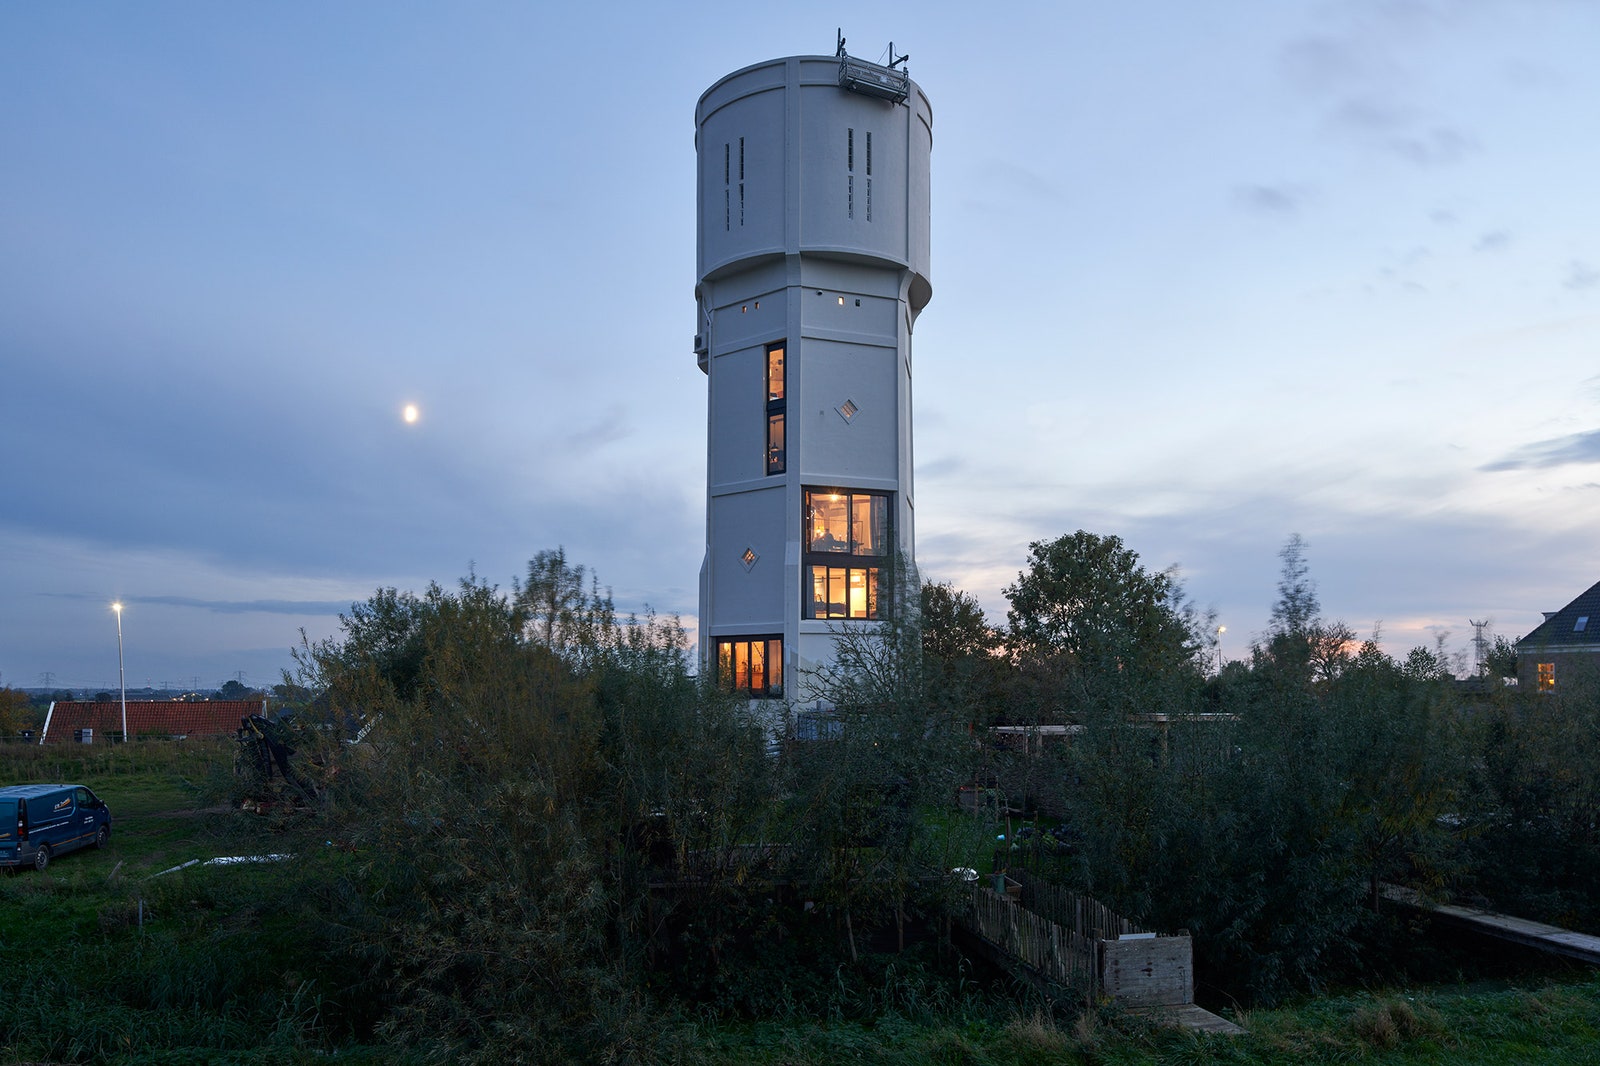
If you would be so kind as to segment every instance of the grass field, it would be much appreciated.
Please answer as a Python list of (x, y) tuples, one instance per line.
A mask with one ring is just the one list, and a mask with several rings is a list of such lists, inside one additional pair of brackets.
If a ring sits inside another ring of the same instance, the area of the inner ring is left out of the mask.
[[(86, 783), (109, 802), (115, 823), (110, 847), (63, 855), (42, 875), (29, 870), (0, 874), (0, 968), (11, 977), (0, 1001), (0, 1063), (249, 1064), (404, 1061), (393, 1048), (372, 1044), (370, 1007), (361, 1003), (348, 974), (330, 970), (316, 918), (318, 888), (359, 857), (320, 847), (321, 839), (221, 803), (232, 773), (233, 746), (186, 744), (0, 749), (0, 783)], [(1525, 977), (1482, 983), (1353, 992), (1235, 1016), (1251, 1032), (1242, 1038), (1204, 1037), (1152, 1027), (1109, 1009), (1075, 1018), (1049, 1015), (1035, 1000), (997, 995), (995, 983), (963, 1005), (885, 1015), (865, 1023), (799, 1015), (765, 1021), (713, 1022), (660, 1002), (659, 1045), (639, 1052), (639, 1061), (787, 1066), (852, 1062), (984, 1064), (1269, 1064), (1370, 1063), (1388, 1066), (1600, 1063), (1600, 982), (1590, 970), (1546, 970)], [(293, 862), (168, 870), (193, 859), (284, 851), (287, 844), (313, 852)]]

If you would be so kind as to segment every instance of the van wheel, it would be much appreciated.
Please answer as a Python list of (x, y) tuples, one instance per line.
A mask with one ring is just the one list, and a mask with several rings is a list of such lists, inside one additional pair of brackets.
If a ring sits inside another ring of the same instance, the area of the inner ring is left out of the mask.
[(48, 867), (51, 857), (51, 852), (48, 844), (41, 844), (35, 852), (33, 865), (36, 871), (44, 871)]
[(95, 838), (95, 848), (102, 849), (106, 847), (109, 841), (110, 833), (109, 827), (102, 825), (99, 829)]

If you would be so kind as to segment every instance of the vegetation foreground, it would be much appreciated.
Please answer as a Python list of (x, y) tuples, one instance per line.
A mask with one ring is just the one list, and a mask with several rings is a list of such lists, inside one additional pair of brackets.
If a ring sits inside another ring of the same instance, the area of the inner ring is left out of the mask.
[[(1380, 905), (1387, 880), (1592, 932), (1600, 923), (1600, 688), (1575, 683), (1549, 694), (1481, 684), (1463, 694), (1439, 650), (1418, 649), (1398, 662), (1319, 616), (1298, 539), (1288, 545), (1272, 630), (1246, 661), (1208, 670), (1207, 619), (1187, 606), (1172, 574), (1149, 574), (1117, 540), (1080, 533), (1033, 546), (1002, 633), (957, 590), (933, 585), (898, 593), (922, 609), (840, 636), (837, 670), (768, 713), (695, 671), (675, 623), (615, 618), (608, 597), (559, 551), (540, 553), (510, 594), (472, 579), (417, 595), (384, 589), (345, 618), (341, 638), (301, 646), (292, 680), (294, 769), (285, 779), (226, 744), (0, 746), (5, 781), (87, 783), (111, 804), (116, 826), (108, 849), (65, 855), (47, 871), (0, 874), (0, 962), (13, 977), (0, 999), (0, 1046), (13, 1062), (1127, 1062), (1595, 1062), (1600, 986), (1588, 971), (1499, 967), (1428, 935), (1426, 921)], [(1149, 928), (1192, 932), (1202, 993), (1251, 1031), (1231, 1039), (1160, 1030), (1070, 987), (1043, 994), (963, 959), (947, 936), (969, 890), (958, 870), (1011, 867), (1097, 897)], [(1071, 725), (1072, 742), (1044, 749), (977, 742), (992, 725)], [(834, 710), (806, 719), (798, 706), (815, 698)]]

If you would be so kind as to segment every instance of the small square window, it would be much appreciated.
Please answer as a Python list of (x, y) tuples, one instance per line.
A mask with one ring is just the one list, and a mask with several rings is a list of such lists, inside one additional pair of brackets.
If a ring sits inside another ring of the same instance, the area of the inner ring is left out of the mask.
[(1578, 633), (1585, 632), (1589, 616), (1580, 616), (1575, 623), (1573, 632)]
[(852, 400), (848, 399), (836, 409), (836, 410), (847, 423), (850, 423), (859, 411), (858, 407)]
[(740, 560), (747, 571), (751, 569), (759, 559), (759, 555), (755, 552), (753, 548), (748, 546), (741, 555)]

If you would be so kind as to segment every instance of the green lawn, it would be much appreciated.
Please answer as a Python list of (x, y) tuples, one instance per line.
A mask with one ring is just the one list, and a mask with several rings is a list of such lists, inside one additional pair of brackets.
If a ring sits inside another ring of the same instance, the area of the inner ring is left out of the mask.
[(855, 1062), (1005, 1066), (1036, 1064), (1116, 1066), (1202, 1066), (1213, 1063), (1252, 1066), (1363, 1063), (1385, 1066), (1582, 1066), (1600, 1061), (1600, 981), (1591, 978), (1573, 983), (1501, 984), (1490, 986), (1366, 993), (1321, 998), (1281, 1010), (1248, 1012), (1234, 1019), (1251, 1030), (1243, 1037), (1212, 1036), (1155, 1028), (1109, 1010), (1068, 1024), (1041, 1014), (932, 1024), (888, 1017), (872, 1025), (805, 1020), (710, 1027), (688, 1025), (677, 1035), (684, 1047), (683, 1060), (717, 1066), (748, 1063), (793, 1066)]
[[(331, 972), (317, 926), (324, 896), (361, 857), (319, 847), (321, 839), (217, 802), (232, 771), (232, 746), (134, 745), (119, 749), (22, 751), (0, 746), (2, 783), (58, 781), (87, 784), (111, 804), (115, 827), (110, 847), (64, 855), (42, 875), (29, 869), (0, 875), (0, 968), (21, 978), (0, 1001), (0, 1062), (216, 1063), (397, 1062), (393, 1049), (351, 1044), (365, 1024), (353, 974)], [(1015, 1064), (1271, 1064), (1370, 1063), (1385, 1066), (1474, 1066), (1478, 1064), (1583, 1064), (1600, 1062), (1600, 980), (1588, 971), (1565, 971), (1557, 978), (1343, 994), (1237, 1016), (1249, 1036), (1205, 1037), (1151, 1027), (1109, 1009), (1071, 1021), (1039, 1012), (1033, 1000), (1008, 999), (1003, 986), (956, 999), (950, 1012), (856, 1022), (801, 1015), (759, 1022), (715, 1022), (684, 1015), (663, 1002), (656, 1047), (640, 1050), (641, 1060), (717, 1066), (748, 1063), (794, 1066), (856, 1062), (1011, 1066)], [(975, 819), (952, 814), (938, 833), (953, 856), (992, 850), (993, 831)], [(309, 861), (163, 871), (192, 859), (291, 850), (297, 838)]]

